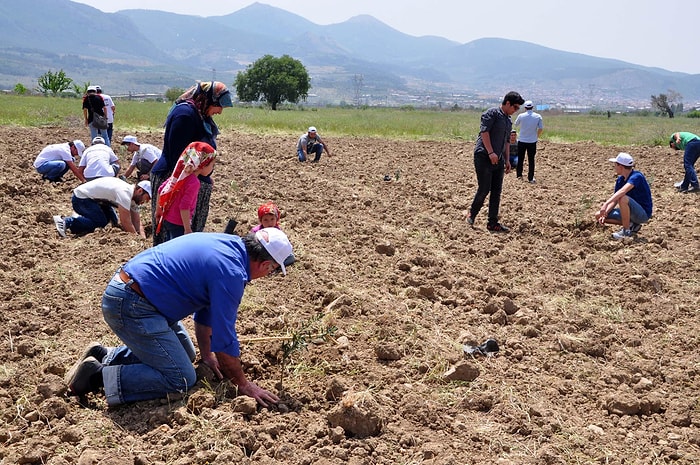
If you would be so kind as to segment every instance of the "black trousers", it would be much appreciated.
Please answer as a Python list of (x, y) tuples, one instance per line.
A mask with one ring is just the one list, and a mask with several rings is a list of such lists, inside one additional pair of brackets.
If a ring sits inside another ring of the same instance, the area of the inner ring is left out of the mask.
[(535, 156), (537, 148), (537, 142), (529, 143), (518, 141), (518, 165), (516, 169), (516, 173), (517, 177), (522, 177), (525, 154), (527, 152), (528, 160), (528, 180), (531, 181), (534, 179), (535, 173)]

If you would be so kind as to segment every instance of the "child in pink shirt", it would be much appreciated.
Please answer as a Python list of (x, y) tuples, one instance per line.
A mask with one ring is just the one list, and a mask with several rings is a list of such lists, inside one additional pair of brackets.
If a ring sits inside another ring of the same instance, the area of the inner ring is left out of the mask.
[(165, 199), (164, 190), (168, 190), (167, 202), (159, 203), (156, 213), (156, 219), (158, 223), (158, 228), (163, 232), (163, 242), (167, 241), (192, 232), (191, 220), (195, 210), (200, 186), (199, 175), (209, 176), (213, 169), (216, 153), (208, 144), (198, 142), (191, 144), (186, 148), (178, 162), (178, 166), (182, 165), (177, 178), (175, 174), (160, 186), (158, 191), (160, 199)]

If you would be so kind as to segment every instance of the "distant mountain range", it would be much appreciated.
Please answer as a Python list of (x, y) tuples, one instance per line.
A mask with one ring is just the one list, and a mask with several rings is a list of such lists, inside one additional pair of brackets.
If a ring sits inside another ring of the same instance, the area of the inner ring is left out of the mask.
[(686, 107), (700, 105), (700, 76), (557, 50), (525, 42), (487, 37), (464, 44), (433, 36), (417, 37), (404, 34), (367, 15), (356, 16), (340, 24), (318, 25), (298, 15), (259, 2), (228, 15), (201, 17), (146, 10), (126, 10), (106, 14), (92, 7), (67, 0), (32, 0), (0, 3), (0, 88), (11, 89), (18, 83), (34, 89), (38, 77), (48, 70), (62, 70), (77, 82), (99, 84), (111, 95), (161, 93), (172, 87), (187, 87), (196, 80), (216, 79), (231, 85), (237, 73), (265, 54), (276, 56), (287, 54), (303, 62), (313, 79), (309, 104), (432, 105), (477, 105), (499, 99), (507, 90), (517, 90), (537, 103), (615, 107), (648, 105), (651, 96), (673, 90), (682, 94)]

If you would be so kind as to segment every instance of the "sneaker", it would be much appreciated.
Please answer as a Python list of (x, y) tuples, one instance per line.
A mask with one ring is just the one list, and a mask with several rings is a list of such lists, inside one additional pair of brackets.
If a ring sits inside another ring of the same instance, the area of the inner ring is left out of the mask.
[(681, 181), (674, 183), (674, 187), (676, 188), (680, 188), (682, 186), (683, 182), (684, 181)]
[[(90, 356), (85, 359), (78, 361), (68, 372), (65, 379), (68, 386), (68, 395), (75, 396), (82, 396), (91, 392), (97, 392), (103, 385), (101, 379), (102, 365), (98, 360)], [(94, 376), (99, 374), (99, 378)]]
[(467, 216), (467, 223), (471, 226), (473, 226), (475, 221), (474, 218), (470, 212)]
[(622, 228), (621, 230), (612, 234), (612, 237), (616, 240), (623, 240), (623, 239), (631, 237), (633, 234), (631, 230), (632, 229), (626, 229)]
[(52, 217), (59, 236), (65, 238), (66, 236), (66, 229), (65, 222), (64, 218), (58, 215), (56, 215)]
[(510, 231), (511, 230), (507, 227), (499, 223), (494, 223), (496, 224), (488, 224), (486, 229), (492, 232), (502, 232), (506, 233)]
[(679, 189), (680, 192), (685, 193), (695, 193), (700, 191), (700, 187), (692, 185), (685, 189)]
[(642, 226), (642, 225), (637, 223), (631, 222), (630, 225), (630, 231), (634, 234), (638, 233), (640, 230)]
[(536, 182), (536, 181), (534, 178), (528, 181), (528, 182), (532, 184), (535, 184)]
[(84, 350), (80, 360), (84, 360), (89, 357), (93, 357), (101, 363), (108, 353), (108, 349), (99, 342), (91, 342)]

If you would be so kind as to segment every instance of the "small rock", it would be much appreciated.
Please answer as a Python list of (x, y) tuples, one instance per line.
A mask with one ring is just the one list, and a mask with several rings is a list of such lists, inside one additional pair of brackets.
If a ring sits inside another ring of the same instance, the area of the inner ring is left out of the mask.
[(480, 375), (480, 371), (477, 366), (467, 361), (461, 361), (450, 368), (443, 376), (444, 379), (451, 381), (473, 381)]

